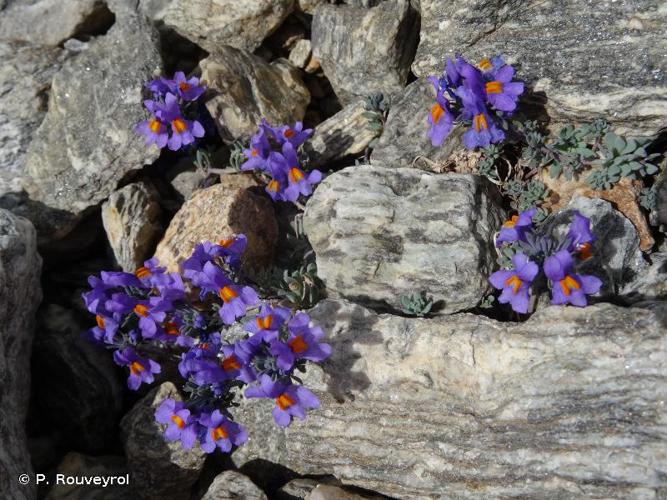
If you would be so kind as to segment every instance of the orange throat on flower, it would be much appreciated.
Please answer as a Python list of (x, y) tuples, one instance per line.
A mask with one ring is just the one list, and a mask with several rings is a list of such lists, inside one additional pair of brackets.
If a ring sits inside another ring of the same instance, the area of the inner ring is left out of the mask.
[(430, 113), (434, 124), (438, 124), (445, 112), (443, 108), (439, 103), (435, 103), (432, 107)]
[(133, 311), (138, 315), (143, 317), (147, 317), (148, 315), (148, 307), (142, 304), (138, 304), (134, 307)]
[(160, 131), (161, 125), (160, 121), (156, 119), (151, 119), (149, 122), (149, 129), (150, 129), (152, 133), (157, 133)]
[(145, 371), (145, 367), (139, 362), (137, 361), (133, 361), (129, 366), (129, 367), (131, 374), (136, 375), (144, 371)]
[(514, 295), (516, 295), (521, 287), (522, 283), (521, 279), (516, 275), (513, 275), (505, 281), (505, 285), (510, 286), (512, 287), (512, 291)]
[(572, 292), (572, 290), (577, 290), (581, 288), (578, 282), (570, 275), (566, 275), (563, 279), (559, 281), (562, 291), (568, 297)]
[(300, 169), (296, 167), (292, 167), (289, 172), (289, 178), (291, 182), (296, 183), (304, 179), (304, 177), (305, 177), (303, 173)]
[(286, 393), (282, 394), (276, 398), (276, 403), (278, 407), (282, 410), (285, 410), (294, 405), (296, 401)]
[(491, 61), (487, 58), (483, 58), (478, 64), (479, 69), (483, 71), (487, 71), (491, 69), (492, 65)]
[(233, 289), (228, 286), (225, 286), (219, 290), (219, 295), (222, 300), (226, 303), (227, 303), (234, 299), (238, 297), (238, 295)]
[(271, 313), (263, 318), (259, 317), (256, 317), (256, 323), (257, 327), (261, 330), (267, 330), (271, 328), (273, 319)]
[(519, 216), (515, 215), (513, 216), (503, 224), (503, 227), (508, 228), (512, 228), (515, 226)]
[(222, 239), (218, 242), (219, 246), (221, 246), (225, 248), (229, 248), (233, 244), (235, 240), (232, 238), (225, 238), (227, 239)]
[(96, 322), (98, 327), (102, 329), (106, 328), (105, 327), (105, 322), (104, 318), (99, 315), (96, 315)]
[(293, 338), (288, 344), (291, 350), (296, 354), (300, 354), (304, 352), (308, 349), (308, 346), (301, 335), (300, 335)]
[(180, 118), (177, 118), (172, 121), (172, 125), (175, 132), (179, 134), (181, 134), (187, 130), (187, 125), (185, 121)]
[(278, 192), (280, 187), (279, 183), (278, 181), (274, 179), (275, 180), (271, 180), (267, 186), (267, 189), (270, 191), (274, 192)]
[(585, 243), (578, 246), (577, 249), (579, 256), (582, 260), (586, 260), (592, 257), (593, 253), (592, 252), (592, 245), (589, 243)]
[(501, 82), (497, 81), (490, 81), (492, 82), (487, 82), (485, 85), (485, 89), (487, 94), (498, 94), (502, 93), (503, 89), (503, 86)]
[(295, 132), (291, 129), (289, 128), (287, 129), (286, 129), (283, 135), (284, 135), (284, 137), (288, 139), (294, 136)]
[(136, 276), (141, 279), (147, 277), (151, 275), (151, 271), (146, 267), (142, 266), (135, 271), (135, 276)]
[(179, 84), (179, 89), (183, 92), (190, 90), (191, 86), (191, 85), (185, 82), (183, 82)]
[(228, 438), (228, 434), (222, 426), (219, 426), (211, 430), (211, 436), (215, 442), (221, 439), (226, 439)]
[(185, 425), (185, 423), (182, 418), (177, 415), (172, 415), (171, 418), (172, 422), (180, 429), (183, 429)]
[(475, 131), (480, 132), (483, 130), (487, 130), (488, 128), (488, 124), (485, 115), (482, 113), (475, 115), (473, 119), (473, 124)]
[(230, 355), (230, 356), (226, 358), (222, 361), (221, 365), (224, 371), (227, 372), (233, 370), (237, 370), (241, 368), (241, 366), (239, 362), (235, 356), (234, 355)]

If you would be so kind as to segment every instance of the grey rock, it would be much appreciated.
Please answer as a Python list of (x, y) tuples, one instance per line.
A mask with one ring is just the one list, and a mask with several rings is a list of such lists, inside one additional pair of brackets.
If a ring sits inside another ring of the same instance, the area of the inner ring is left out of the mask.
[(347, 5), (338, 6), (322, 4), (316, 8), (312, 26), (312, 45), (314, 58), (319, 61), (337, 96), (344, 105), (357, 98), (380, 92), (389, 95), (402, 89), (406, 84), (417, 41), (418, 16), (411, 7), (408, 0), (389, 0), (369, 9)]
[(376, 136), (376, 133), (368, 128), (368, 120), (364, 115), (365, 111), (363, 99), (346, 106), (340, 111), (315, 127), (312, 137), (303, 145), (303, 150), (308, 154), (309, 165), (317, 167), (362, 154)]
[(432, 85), (423, 78), (408, 85), (403, 92), (392, 101), (383, 132), (373, 150), (370, 161), (374, 164), (388, 165), (394, 167), (412, 167), (418, 157), (425, 158), (433, 162), (441, 162), (447, 159), (457, 147), (461, 147), (460, 130), (455, 129), (445, 142), (442, 147), (437, 148), (432, 145), (428, 135), (429, 126), (427, 121), (430, 110), (435, 102), (435, 95)]
[[(93, 478), (98, 477), (99, 483), (104, 478), (114, 477), (114, 482), (106, 485), (85, 484), (81, 485), (55, 484), (46, 496), (46, 500), (132, 500), (137, 497), (132, 488), (132, 482), (124, 458), (119, 456), (103, 456), (93, 457), (70, 451), (62, 460), (54, 474), (61, 474), (66, 478), (80, 477)], [(50, 479), (51, 483), (55, 483), (55, 479)]]
[(24, 0), (13, 3), (11, 7), (3, 11), (0, 17), (0, 40), (28, 42), (35, 45), (46, 45), (55, 46), (74, 36), (79, 36), (96, 33), (113, 24), (113, 16), (103, 0)]
[(290, 52), (289, 57), (289, 61), (295, 66), (299, 68), (305, 68), (309, 61), (312, 54), (312, 48), (310, 40), (306, 39), (301, 39), (296, 42)]
[[(313, 489), (306, 498), (306, 500), (363, 500), (368, 497), (348, 491), (340, 487), (320, 484)], [(378, 495), (374, 498), (380, 498)]]
[(667, 346), (665, 303), (651, 311), (600, 304), (583, 308), (550, 306), (540, 310), (525, 323), (502, 323), (476, 315), (460, 314), (423, 320), (376, 314), (350, 302), (326, 300), (311, 311), (312, 319), (326, 331), (334, 353), (321, 369), (310, 366), (303, 383), (315, 389), (321, 400), (321, 409), (311, 412), (305, 422), (295, 422), (282, 433), (271, 421), (271, 415), (255, 405), (244, 410), (258, 415), (255, 419), (238, 416), (252, 436), (263, 436), (244, 445), (232, 456), (237, 466), (248, 460), (265, 458), (304, 474), (333, 474), (344, 482), (398, 498), (570, 498), (574, 497), (657, 498), (667, 489), (664, 473), (667, 466), (664, 444)]
[(160, 153), (156, 147), (146, 147), (143, 139), (133, 129), (135, 124), (146, 118), (141, 95), (144, 82), (161, 68), (157, 34), (147, 23), (144, 18), (120, 2), (116, 7), (117, 22), (107, 34), (90, 43), (90, 47), (74, 58), (67, 61), (53, 79), (48, 112), (28, 150), (25, 164), (32, 181), (25, 187), (32, 199), (60, 216), (50, 218), (34, 216), (38, 232), (61, 237), (69, 231), (84, 212), (99, 204), (113, 192), (121, 180), (156, 159)]
[(305, 13), (313, 15), (316, 7), (321, 4), (325, 3), (329, 0), (297, 0), (297, 6), (299, 10)]
[(593, 256), (579, 265), (578, 270), (583, 274), (592, 274), (603, 280), (602, 295), (615, 295), (620, 289), (624, 285), (640, 274), (646, 266), (642, 253), (639, 247), (639, 236), (633, 224), (622, 214), (613, 208), (609, 202), (598, 198), (575, 197), (568, 203), (567, 207), (554, 217), (553, 223), (556, 227), (556, 235), (565, 235), (574, 210), (578, 210), (582, 214), (591, 220), (591, 227), (596, 240), (593, 244), (592, 249)]
[(656, 192), (656, 206), (651, 215), (651, 224), (658, 226), (662, 232), (667, 232), (667, 165), (663, 162), (661, 171), (654, 184), (654, 188)]
[(245, 0), (241, 3), (236, 0), (193, 0), (185, 2), (177, 0), (159, 2), (142, 0), (146, 5), (145, 9), (157, 20), (163, 22), (166, 27), (170, 28), (199, 45), (209, 52), (214, 52), (223, 44), (250, 51), (256, 50), (265, 38), (276, 30), (293, 10), (295, 0)]
[(0, 378), (2, 385), (0, 393), (0, 467), (0, 497), (20, 500), (34, 498), (36, 489), (32, 484), (22, 485), (17, 480), (20, 474), (32, 474), (32, 468), (26, 442), (25, 426), (30, 390), (30, 357), (35, 325), (35, 313), (41, 299), (40, 275), (42, 262), (37, 250), (35, 228), (26, 220), (0, 208)]
[(205, 454), (197, 445), (189, 450), (183, 449), (179, 442), (165, 442), (161, 425), (155, 421), (154, 412), (167, 397), (181, 401), (180, 393), (171, 382), (165, 382), (153, 390), (140, 401), (133, 408), (121, 421), (121, 437), (131, 474), (133, 484), (139, 498), (154, 499), (177, 499), (188, 498), (191, 486), (196, 482), (204, 464)]
[(621, 288), (620, 295), (625, 302), (634, 303), (646, 301), (667, 300), (667, 252), (651, 253), (650, 258), (651, 264), (645, 269), (641, 270), (633, 279)]
[(90, 325), (80, 322), (73, 311), (55, 304), (49, 304), (42, 307), (38, 314), (38, 331), (35, 337), (33, 352), (33, 373), (36, 398), (35, 405), (39, 410), (37, 419), (47, 415), (48, 424), (57, 434), (61, 445), (66, 448), (84, 450), (90, 453), (98, 453), (116, 444), (117, 428), (123, 405), (123, 387), (108, 351), (95, 345), (81, 335)]
[(221, 473), (215, 478), (207, 491), (204, 495), (201, 500), (231, 500), (235, 499), (254, 500), (267, 500), (267, 496), (247, 477), (240, 473), (235, 471), (230, 470)]
[(439, 303), (441, 313), (448, 313), (475, 307), (489, 286), (487, 281), (494, 258), (492, 235), (499, 228), (503, 214), (496, 201), (497, 190), (481, 177), (463, 174), (431, 174), (413, 169), (364, 166), (347, 168), (325, 178), (308, 203), (304, 216), (304, 230), (316, 254), (318, 273), (329, 290), (341, 296), (370, 305), (400, 309), (402, 295), (423, 289)]
[(0, 57), (3, 62), (0, 68), (0, 206), (6, 207), (8, 201), (3, 198), (8, 193), (20, 193), (22, 189), (21, 179), (24, 175), (24, 161), (26, 152), (36, 130), (41, 123), (47, 110), (48, 92), (53, 76), (67, 57), (67, 53), (61, 49), (53, 47), (34, 47), (24, 43), (12, 43), (0, 42)]
[(275, 125), (295, 122), (303, 119), (306, 108), (310, 101), (309, 91), (302, 81), (298, 70), (282, 60), (269, 64), (259, 57), (245, 51), (226, 46), (219, 46), (215, 53), (200, 63), (202, 78), (207, 81), (212, 92), (212, 96), (205, 104), (216, 122), (222, 138), (227, 142), (232, 142), (237, 139), (247, 139), (255, 132), (262, 118), (266, 118), (270, 123)]
[(145, 183), (133, 183), (112, 194), (107, 202), (102, 205), (102, 219), (107, 238), (117, 262), (125, 272), (134, 272), (147, 259), (152, 255), (164, 229), (160, 221), (161, 209), (159, 204), (157, 191)]
[(534, 88), (535, 95), (529, 100), (540, 105), (546, 96), (546, 108), (553, 124), (591, 121), (597, 118), (606, 118), (620, 133), (653, 135), (663, 126), (667, 115), (667, 103), (664, 98), (667, 82), (662, 41), (667, 16), (659, 0), (633, 0), (600, 4), (583, 0), (573, 0), (566, 2), (543, 2), (539, 0), (493, 2), (461, 0), (421, 0), (421, 24), (420, 43), (412, 69), (417, 76), (442, 73), (443, 58), (459, 53), (473, 62), (500, 53), (505, 55), (509, 62), (520, 64), (518, 75)]

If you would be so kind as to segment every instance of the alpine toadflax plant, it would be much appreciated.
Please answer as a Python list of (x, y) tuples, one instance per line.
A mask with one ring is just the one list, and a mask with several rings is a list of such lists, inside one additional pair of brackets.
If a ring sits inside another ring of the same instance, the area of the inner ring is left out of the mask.
[(435, 88), (436, 94), (436, 101), (431, 108), (428, 119), (430, 125), (429, 136), (434, 146), (441, 146), (454, 127), (455, 123), (462, 123), (470, 128), (463, 134), (463, 142), (467, 148), (472, 149), (479, 147), (485, 148), (492, 144), (501, 142), (505, 139), (506, 119), (512, 115), (516, 108), (518, 98), (524, 91), (524, 83), (513, 80), (515, 72), (513, 67), (505, 63), (500, 55), (490, 59), (482, 59), (476, 67), (467, 62), (463, 57), (457, 56), (454, 60), (446, 59), (445, 70), (441, 76), (432, 76), (428, 78)]
[(198, 115), (198, 107), (196, 102), (206, 89), (195, 76), (187, 80), (183, 72), (176, 72), (172, 79), (160, 77), (146, 83), (145, 87), (151, 92), (152, 98), (144, 101), (144, 107), (151, 113), (151, 117), (147, 120), (140, 122), (134, 129), (144, 137), (147, 145), (155, 144), (160, 150), (166, 146), (172, 151), (176, 151), (195, 142), (197, 138), (202, 138), (205, 134), (203, 126), (197, 119)]
[(535, 299), (547, 285), (551, 292), (551, 304), (569, 304), (581, 307), (587, 306), (587, 296), (596, 294), (602, 286), (601, 280), (594, 276), (580, 274), (576, 270), (577, 264), (592, 257), (592, 244), (595, 238), (591, 231), (589, 219), (575, 211), (567, 233), (563, 238), (556, 238), (552, 231), (544, 229), (550, 226), (546, 223), (537, 228), (532, 221), (537, 211), (533, 208), (514, 216), (504, 223), (495, 240), (496, 246), (508, 250), (512, 257), (506, 268), (495, 272), (489, 278), (490, 283), (497, 289), (502, 291), (498, 299), (500, 303), (509, 303), (514, 311), (525, 314), (533, 311)]
[(302, 123), (298, 122), (292, 126), (288, 125), (273, 127), (267, 121), (263, 120), (256, 134), (251, 138), (249, 147), (243, 151), (246, 161), (240, 166), (241, 170), (258, 170), (267, 177), (266, 191), (274, 201), (286, 201), (296, 203), (301, 196), (310, 196), (313, 191), (313, 186), (321, 181), (322, 175), (320, 171), (314, 170), (307, 172), (303, 169), (297, 153), (299, 148), (312, 134), (312, 129), (304, 129)]
[(274, 402), (273, 417), (279, 426), (289, 426), (293, 418), (304, 419), (307, 410), (319, 407), (318, 398), (302, 384), (294, 371), (305, 371), (306, 362), (321, 362), (331, 354), (331, 347), (323, 342), (324, 332), (312, 322), (307, 314), (261, 301), (253, 288), (242, 283), (240, 269), (241, 256), (246, 247), (246, 236), (239, 235), (215, 244), (208, 242), (197, 245), (191, 257), (181, 264), (182, 273), (167, 273), (155, 259), (149, 260), (133, 274), (121, 272), (103, 272), (88, 279), (92, 290), (83, 295), (87, 309), (96, 316), (96, 326), (90, 330), (91, 339), (113, 350), (113, 360), (128, 371), (127, 387), (135, 391), (143, 384), (151, 384), (161, 371), (161, 364), (173, 358), (184, 381), (185, 402), (167, 398), (155, 412), (156, 421), (164, 425), (165, 440), (180, 442), (185, 449), (198, 443), (208, 454), (218, 449), (227, 452), (249, 439), (242, 426), (235, 422), (231, 411), (242, 390), (247, 398), (271, 398)]

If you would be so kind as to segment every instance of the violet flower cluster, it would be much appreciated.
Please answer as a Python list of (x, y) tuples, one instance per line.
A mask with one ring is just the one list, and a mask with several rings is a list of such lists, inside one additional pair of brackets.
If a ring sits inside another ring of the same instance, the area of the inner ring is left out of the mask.
[(470, 64), (462, 56), (457, 56), (455, 60), (447, 59), (445, 63), (445, 70), (440, 77), (432, 76), (428, 78), (435, 88), (436, 94), (436, 102), (431, 108), (428, 119), (430, 125), (429, 136), (434, 146), (441, 146), (457, 122), (463, 123), (470, 127), (463, 135), (463, 142), (468, 149), (479, 147), (486, 148), (491, 144), (502, 142), (505, 138), (505, 119), (512, 115), (516, 108), (518, 99), (524, 90), (524, 84), (519, 81), (513, 81), (515, 70), (511, 65), (506, 64), (500, 55), (489, 59), (482, 59), (476, 67)]
[[(233, 420), (230, 410), (242, 391), (246, 398), (269, 398), (275, 402), (272, 413), (276, 423), (283, 427), (290, 425), (294, 417), (304, 420), (307, 410), (320, 407), (317, 397), (301, 383), (294, 371), (305, 371), (306, 362), (321, 362), (331, 354), (331, 346), (323, 342), (323, 330), (314, 325), (307, 314), (261, 301), (253, 288), (240, 283), (240, 258), (246, 246), (246, 236), (240, 235), (215, 244), (208, 242), (197, 245), (191, 257), (182, 263), (182, 273), (168, 273), (152, 258), (133, 274), (122, 272), (102, 272), (100, 277), (92, 276), (88, 280), (92, 290), (83, 295), (86, 307), (96, 318), (97, 325), (89, 331), (91, 339), (113, 350), (113, 361), (128, 370), (127, 386), (135, 391), (143, 384), (150, 384), (161, 371), (161, 364), (173, 358), (184, 381), (185, 402), (167, 398), (156, 410), (155, 419), (164, 426), (166, 441), (180, 441), (184, 448), (190, 448), (197, 443), (209, 454), (217, 448), (227, 452), (249, 439), (242, 426)], [(238, 323), (243, 327), (230, 328)]]
[(297, 152), (299, 148), (312, 134), (312, 129), (304, 129), (302, 122), (297, 122), (294, 126), (286, 125), (273, 127), (264, 119), (255, 135), (251, 138), (249, 147), (242, 151), (247, 160), (240, 166), (242, 170), (258, 170), (269, 176), (266, 191), (273, 200), (297, 202), (301, 195), (308, 196), (312, 194), (313, 186), (321, 181), (322, 175), (320, 171), (314, 170), (307, 172), (301, 167)]
[(534, 226), (532, 219), (536, 212), (534, 207), (513, 217), (504, 223), (496, 239), (496, 247), (512, 246), (515, 251), (510, 268), (497, 271), (490, 276), (489, 281), (497, 289), (502, 291), (499, 298), (499, 303), (509, 303), (514, 311), (525, 314), (533, 310), (532, 300), (547, 286), (551, 291), (551, 304), (569, 304), (584, 308), (587, 304), (587, 296), (597, 293), (602, 285), (601, 280), (594, 276), (576, 273), (577, 264), (592, 257), (592, 244), (595, 239), (590, 227), (590, 220), (577, 211), (573, 213), (572, 221), (564, 238), (557, 239), (551, 231)]
[(144, 106), (151, 114), (151, 118), (137, 124), (135, 128), (136, 132), (144, 136), (147, 145), (155, 144), (160, 150), (166, 146), (171, 150), (176, 151), (195, 142), (196, 138), (202, 138), (205, 134), (204, 126), (197, 120), (198, 112), (198, 107), (196, 102), (206, 89), (196, 77), (186, 78), (183, 72), (176, 72), (172, 80), (162, 77), (146, 82), (145, 87), (152, 93), (152, 98), (144, 101)]

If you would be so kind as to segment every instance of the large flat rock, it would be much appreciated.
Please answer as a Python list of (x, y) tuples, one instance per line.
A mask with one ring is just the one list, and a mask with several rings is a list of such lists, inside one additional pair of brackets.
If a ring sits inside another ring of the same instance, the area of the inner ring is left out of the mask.
[(401, 307), (401, 296), (417, 291), (426, 291), (438, 304), (440, 312), (449, 313), (475, 307), (488, 288), (487, 280), (495, 259), (492, 237), (501, 225), (503, 212), (497, 203), (495, 187), (478, 176), (463, 174), (433, 174), (409, 168), (390, 168), (375, 166), (348, 167), (325, 178), (308, 203), (304, 216), (304, 229), (316, 254), (318, 273), (331, 293), (376, 307), (396, 309)]
[(233, 456), (236, 466), (257, 458), (274, 461), (305, 474), (334, 474), (343, 481), (399, 498), (593, 498), (657, 498), (667, 490), (666, 412), (664, 402), (667, 392), (667, 311), (664, 302), (652, 311), (600, 304), (584, 308), (546, 306), (524, 323), (502, 323), (468, 313), (425, 320), (378, 314), (346, 301), (326, 300), (310, 312), (313, 320), (324, 328), (334, 352), (321, 369), (310, 367), (303, 383), (316, 388), (322, 402), (321, 409), (282, 432), (272, 422), (270, 411), (252, 401), (235, 415), (252, 436), (262, 436), (241, 447)]

